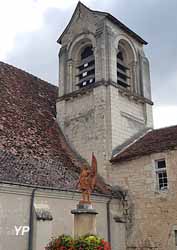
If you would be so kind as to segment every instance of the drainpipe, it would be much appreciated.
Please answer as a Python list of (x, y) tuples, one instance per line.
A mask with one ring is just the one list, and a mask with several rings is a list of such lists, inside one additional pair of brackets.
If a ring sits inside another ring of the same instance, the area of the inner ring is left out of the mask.
[(112, 200), (112, 196), (107, 202), (106, 204), (107, 210), (107, 233), (108, 241), (110, 244), (111, 247), (111, 221), (110, 208), (110, 204)]
[(30, 208), (29, 221), (29, 230), (28, 245), (28, 250), (34, 250), (32, 249), (33, 247), (33, 223), (34, 225), (33, 220), (33, 211), (34, 203), (35, 193), (37, 189), (38, 188), (34, 188), (31, 194)]

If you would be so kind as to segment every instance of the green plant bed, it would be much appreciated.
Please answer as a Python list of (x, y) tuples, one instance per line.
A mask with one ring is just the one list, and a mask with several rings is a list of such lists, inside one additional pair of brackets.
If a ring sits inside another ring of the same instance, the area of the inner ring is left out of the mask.
[(45, 249), (46, 250), (111, 250), (109, 243), (103, 239), (97, 236), (93, 235), (88, 235), (81, 237), (77, 239), (74, 239), (70, 236), (65, 235), (61, 235), (61, 236), (52, 239), (48, 244)]

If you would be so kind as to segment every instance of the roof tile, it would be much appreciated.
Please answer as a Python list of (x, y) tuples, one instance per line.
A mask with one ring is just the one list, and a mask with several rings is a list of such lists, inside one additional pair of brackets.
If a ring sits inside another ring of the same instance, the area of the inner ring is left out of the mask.
[(177, 146), (177, 126), (170, 126), (172, 127), (167, 127), (159, 129), (152, 130), (146, 133), (144, 136), (132, 143), (119, 153), (112, 157), (111, 161), (112, 163), (117, 162), (123, 161), (130, 160), (134, 158), (139, 157), (146, 155), (148, 155), (154, 153), (162, 152), (162, 151), (175, 149)]
[[(69, 146), (56, 121), (56, 112), (55, 107), (58, 90), (58, 88), (22, 70), (2, 62), (0, 62), (0, 113), (1, 117), (0, 122), (0, 180), (5, 181), (21, 183), (40, 186), (45, 186), (59, 188), (74, 188), (80, 172), (80, 168), (83, 162), (79, 158), (72, 150)], [(108, 193), (107, 185), (99, 177), (96, 190), (103, 193)]]

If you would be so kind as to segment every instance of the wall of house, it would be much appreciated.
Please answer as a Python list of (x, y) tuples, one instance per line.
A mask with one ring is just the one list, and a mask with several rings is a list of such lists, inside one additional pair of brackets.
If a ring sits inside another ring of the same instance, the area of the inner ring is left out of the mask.
[[(114, 185), (118, 185), (128, 190), (129, 196), (127, 207), (127, 216), (128, 220), (127, 227), (127, 245), (129, 250), (138, 249), (147, 249), (170, 250), (176, 250), (174, 235), (174, 231), (177, 227), (177, 195), (176, 191), (177, 181), (176, 171), (177, 161), (177, 151), (169, 151), (162, 153), (153, 154), (149, 156), (145, 156), (140, 158), (122, 163), (113, 164), (112, 168), (110, 170), (110, 181)], [(165, 191), (159, 191), (157, 187), (157, 182), (155, 170), (155, 160), (161, 159), (166, 158), (166, 164), (169, 188)], [(143, 246), (145, 248), (139, 248)]]
[[(51, 191), (37, 190), (35, 194), (34, 205), (35, 206), (34, 213), (33, 244), (33, 250), (44, 250), (44, 247), (52, 236), (54, 237), (64, 233), (67, 234), (73, 234), (73, 216), (70, 211), (75, 208), (80, 198), (78, 193), (55, 191)], [(29, 226), (29, 213), (32, 188), (1, 184), (0, 193), (0, 250), (9, 249), (20, 250), (18, 249), (28, 250), (28, 232), (23, 235), (16, 235), (15, 226)], [(113, 250), (125, 250), (125, 228), (123, 224), (116, 223), (113, 219), (115, 215), (120, 216), (122, 215), (122, 206), (119, 200), (112, 199), (110, 207), (111, 237)], [(98, 235), (107, 239), (108, 235), (107, 228), (107, 204), (110, 199), (102, 196), (92, 196), (93, 204), (98, 213), (96, 223)], [(36, 208), (48, 210), (54, 219), (52, 221), (48, 220), (36, 220)]]

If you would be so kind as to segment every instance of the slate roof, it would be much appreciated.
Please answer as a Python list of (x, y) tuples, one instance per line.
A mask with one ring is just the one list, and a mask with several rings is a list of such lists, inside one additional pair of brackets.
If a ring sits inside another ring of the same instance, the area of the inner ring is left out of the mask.
[(125, 161), (129, 160), (146, 155), (148, 155), (154, 153), (162, 152), (168, 150), (172, 150), (177, 148), (177, 126), (170, 126), (172, 127), (167, 127), (153, 130), (149, 131), (146, 133), (141, 137), (121, 150), (120, 151), (119, 153), (112, 157), (111, 161), (112, 163)]
[[(0, 62), (0, 145), (0, 180), (34, 185), (69, 189), (74, 188), (79, 175), (82, 162), (80, 158), (72, 151), (65, 139), (56, 121), (56, 112), (55, 107), (58, 90), (58, 88), (26, 72), (8, 64)], [(99, 177), (98, 184), (96, 190), (103, 193), (109, 193), (107, 187)]]

